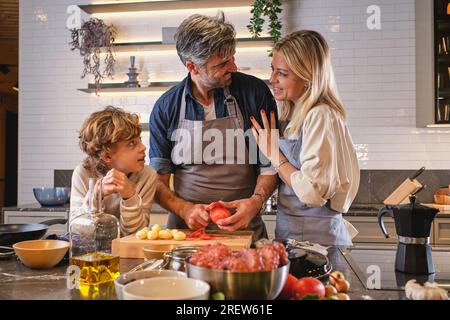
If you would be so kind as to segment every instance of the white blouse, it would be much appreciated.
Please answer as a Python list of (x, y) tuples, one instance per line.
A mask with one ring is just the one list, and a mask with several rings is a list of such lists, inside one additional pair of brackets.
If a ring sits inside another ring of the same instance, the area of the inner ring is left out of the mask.
[[(293, 190), (300, 200), (307, 205), (313, 207), (324, 206), (329, 198), (331, 208), (339, 212), (346, 213), (353, 201), (358, 190), (360, 178), (359, 166), (355, 149), (348, 129), (342, 116), (337, 112), (326, 105), (322, 104), (311, 109), (306, 116), (301, 130), (302, 140), (302, 147), (299, 155), (301, 166), (300, 170), (291, 174), (291, 182)], [(289, 139), (298, 138), (298, 136), (288, 136)]]

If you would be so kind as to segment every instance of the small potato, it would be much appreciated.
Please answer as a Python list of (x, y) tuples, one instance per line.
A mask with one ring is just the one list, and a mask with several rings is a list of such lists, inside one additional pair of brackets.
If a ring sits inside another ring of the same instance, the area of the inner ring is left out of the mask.
[(181, 232), (176, 229), (166, 229), (169, 230), (172, 234), (174, 237), (176, 233)]
[(173, 238), (173, 237), (172, 233), (168, 230), (164, 229), (166, 230), (163, 230), (159, 231), (158, 235), (160, 239), (169, 240)]
[(159, 231), (163, 230), (162, 229), (162, 227), (158, 224), (154, 224), (151, 228), (151, 230), (156, 232), (159, 233)]
[(144, 233), (145, 232), (146, 234), (149, 230), (149, 228), (147, 227), (145, 227), (140, 230), (138, 230)]
[(174, 240), (179, 241), (185, 240), (186, 238), (186, 234), (183, 232), (179, 231), (173, 234), (173, 236)]
[(141, 230), (136, 233), (136, 238), (139, 240), (146, 240), (147, 238), (147, 232), (143, 230)]
[(157, 240), (158, 238), (158, 232), (152, 230), (148, 232), (147, 235), (147, 239), (152, 240)]

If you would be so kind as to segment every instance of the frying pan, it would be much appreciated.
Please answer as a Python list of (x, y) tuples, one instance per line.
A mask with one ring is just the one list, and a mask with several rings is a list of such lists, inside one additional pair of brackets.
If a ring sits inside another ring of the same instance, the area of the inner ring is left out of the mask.
[(46, 233), (49, 227), (49, 226), (57, 224), (65, 224), (67, 221), (67, 219), (51, 219), (53, 220), (42, 221), (44, 222), (33, 224), (0, 224), (0, 246), (10, 246), (16, 243), (21, 241), (34, 240), (42, 238)]

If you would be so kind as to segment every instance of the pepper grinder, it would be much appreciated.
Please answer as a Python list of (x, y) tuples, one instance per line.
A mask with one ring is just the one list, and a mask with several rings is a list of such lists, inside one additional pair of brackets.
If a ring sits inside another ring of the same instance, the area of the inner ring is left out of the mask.
[(137, 77), (140, 74), (136, 72), (137, 70), (137, 68), (135, 68), (135, 56), (130, 56), (130, 60), (131, 66), (129, 69), (129, 71), (127, 74), (129, 78), (129, 80), (125, 82), (126, 86), (129, 87), (140, 87)]

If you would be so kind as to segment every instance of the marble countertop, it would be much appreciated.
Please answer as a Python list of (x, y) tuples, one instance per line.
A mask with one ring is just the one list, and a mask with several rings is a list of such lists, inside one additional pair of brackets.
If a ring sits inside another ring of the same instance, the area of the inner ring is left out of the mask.
[[(20, 299), (39, 300), (47, 299), (56, 300), (74, 300), (87, 299), (91, 300), (100, 299), (113, 300), (117, 299), (115, 293), (114, 285), (106, 285), (92, 292), (81, 292), (77, 289), (68, 289), (66, 283), (66, 272), (68, 265), (68, 261), (64, 260), (57, 266), (48, 270), (35, 270), (27, 268), (15, 257), (0, 260), (0, 300)], [(376, 300), (385, 300), (389, 299), (398, 300), (405, 298), (403, 291), (367, 290), (363, 285), (344, 257), (340, 249), (345, 250), (345, 248), (330, 247), (328, 256), (333, 266), (334, 270), (342, 271), (351, 285), (350, 289), (348, 293), (352, 300), (361, 300), (365, 296), (369, 296)], [(135, 266), (143, 262), (143, 259), (120, 259), (120, 268), (121, 272), (126, 272)]]

